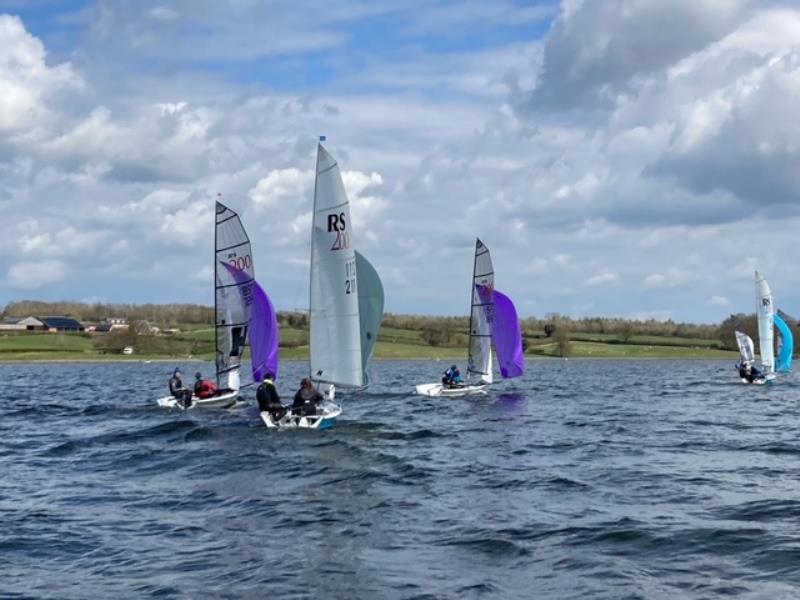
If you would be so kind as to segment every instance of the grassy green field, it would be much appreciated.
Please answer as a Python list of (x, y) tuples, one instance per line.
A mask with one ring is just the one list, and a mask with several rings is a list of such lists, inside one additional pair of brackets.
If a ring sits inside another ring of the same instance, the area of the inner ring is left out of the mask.
[[(182, 327), (179, 335), (154, 338), (141, 338), (134, 344), (135, 354), (128, 356), (109, 350), (108, 341), (101, 333), (96, 335), (65, 333), (57, 334), (38, 332), (12, 332), (0, 334), (0, 361), (75, 360), (149, 360), (188, 359), (209, 360), (213, 358), (214, 330), (207, 327)], [(624, 344), (616, 336), (573, 333), (570, 342), (570, 358), (735, 358), (737, 353), (719, 349), (716, 340), (650, 336), (633, 336)], [(383, 328), (380, 334), (375, 356), (379, 359), (430, 359), (445, 358), (464, 359), (466, 355), (466, 336), (456, 336), (451, 344), (444, 346), (432, 346), (424, 342), (421, 331), (391, 328)], [(286, 360), (308, 359), (308, 331), (284, 326), (281, 330), (281, 359)], [(528, 356), (545, 358), (558, 356), (558, 345), (548, 338), (528, 338)]]
[[(729, 358), (734, 359), (738, 357), (738, 352), (735, 352), (700, 346), (680, 346), (673, 344), (655, 344), (651, 345), (639, 344), (614, 344), (595, 342), (570, 341), (570, 357), (575, 358), (648, 358), (721, 359)], [(557, 344), (550, 343), (537, 345), (529, 348), (529, 356), (542, 356), (553, 357), (557, 356)]]

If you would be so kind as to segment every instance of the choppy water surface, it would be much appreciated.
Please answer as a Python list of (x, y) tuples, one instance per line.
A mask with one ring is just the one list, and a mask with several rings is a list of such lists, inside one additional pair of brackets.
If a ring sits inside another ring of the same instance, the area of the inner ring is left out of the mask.
[[(158, 407), (172, 364), (0, 365), (0, 524), (0, 597), (329, 598), (711, 598), (716, 597), (791, 598), (800, 596), (800, 443), (798, 429), (800, 387), (791, 375), (773, 387), (739, 385), (731, 362), (589, 361), (533, 361), (524, 380), (499, 384), (488, 397), (442, 401), (411, 396), (412, 384), (435, 379), (446, 364), (430, 362), (379, 362), (371, 390), (346, 400), (344, 417), (329, 431), (267, 431), (250, 410), (168, 411)], [(306, 365), (284, 364), (280, 387), (286, 397)]]

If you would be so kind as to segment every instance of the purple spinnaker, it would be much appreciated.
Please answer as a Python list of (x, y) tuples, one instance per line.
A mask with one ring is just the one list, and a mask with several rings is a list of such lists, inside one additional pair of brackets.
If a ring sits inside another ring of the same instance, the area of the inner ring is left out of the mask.
[(521, 376), (524, 372), (524, 357), (520, 324), (516, 309), (511, 299), (499, 291), (494, 289), (494, 308), (493, 339), (500, 371), (503, 378), (511, 378)]
[(279, 329), (275, 310), (269, 298), (258, 282), (254, 282), (254, 303), (250, 320), (250, 338), (253, 381), (261, 382), (267, 372), (272, 373), (273, 378), (277, 379), (279, 364)]
[(254, 382), (260, 383), (269, 371), (275, 380), (278, 374), (279, 362), (279, 329), (276, 312), (268, 296), (261, 286), (254, 280), (250, 282), (247, 274), (222, 262), (239, 284), (248, 283), (247, 290), (242, 289), (243, 294), (251, 290), (253, 301), (249, 324), (249, 336), (251, 351), (252, 373)]

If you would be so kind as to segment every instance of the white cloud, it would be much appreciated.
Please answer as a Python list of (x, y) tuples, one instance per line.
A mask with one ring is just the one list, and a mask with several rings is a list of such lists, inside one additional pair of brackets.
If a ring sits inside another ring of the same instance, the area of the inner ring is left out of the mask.
[(295, 168), (279, 169), (270, 171), (267, 176), (259, 180), (255, 187), (250, 190), (249, 195), (255, 208), (259, 212), (278, 207), (280, 205), (288, 206), (305, 204), (309, 191), (313, 185), (315, 173), (311, 170), (302, 170)]
[(179, 14), (174, 8), (166, 6), (157, 6), (152, 8), (148, 12), (149, 16), (156, 20), (165, 21), (170, 21), (175, 20), (179, 18)]
[(608, 272), (600, 273), (589, 278), (584, 283), (584, 285), (593, 287), (610, 285), (619, 282), (619, 277), (616, 273)]
[(47, 66), (45, 59), (46, 53), (42, 42), (28, 33), (20, 19), (10, 15), (0, 14), (0, 98), (0, 133), (31, 133), (29, 129), (38, 127), (42, 121), (50, 116), (46, 103), (48, 96), (63, 89), (80, 87), (82, 83), (73, 71), (71, 65), (66, 63), (52, 67)]
[(62, 261), (56, 260), (45, 260), (38, 262), (19, 262), (12, 264), (7, 273), (7, 280), (9, 285), (14, 289), (26, 291), (33, 290), (37, 290), (49, 285), (54, 284), (63, 280), (65, 276), (66, 266)]
[(709, 300), (709, 304), (716, 306), (727, 306), (730, 304), (730, 300), (726, 296), (714, 295)]
[[(323, 132), (342, 169), (355, 227), (354, 240), (385, 277), (388, 310), (462, 313), (463, 295), (451, 281), (469, 279), (474, 238), (479, 235), (492, 250), (498, 286), (535, 313), (591, 310), (599, 314), (671, 314), (682, 320), (719, 320), (730, 310), (752, 311), (752, 270), (765, 271), (783, 307), (800, 301), (800, 279), (788, 262), (800, 222), (800, 180), (796, 174), (800, 89), (800, 11), (763, 3), (708, 0), (650, 3), (635, 0), (569, 1), (543, 39), (485, 43), (474, 35), (476, 50), (434, 51), (425, 36), (459, 22), (468, 33), (491, 32), (498, 22), (532, 22), (538, 17), (509, 2), (465, 4), (463, 13), (440, 11), (428, 22), (416, 1), (402, 6), (362, 2), (336, 5), (318, 22), (292, 18), (286, 4), (238, 2), (208, 40), (191, 33), (220, 19), (220, 3), (120, 2), (99, 2), (91, 32), (76, 31), (74, 48), (57, 47), (73, 64), (48, 57), (45, 46), (12, 17), (11, 35), (0, 43), (22, 62), (0, 61), (0, 79), (26, 92), (13, 135), (0, 136), (0, 216), (9, 235), (0, 238), (0, 272), (9, 272), (15, 262), (63, 261), (71, 276), (39, 289), (40, 295), (138, 300), (210, 301), (206, 277), (211, 251), (211, 212), (217, 191), (240, 214), (253, 242), (257, 270), (282, 306), (301, 306), (306, 293), (315, 139)], [(349, 27), (369, 24), (373, 15), (391, 15), (403, 52), (362, 52)], [(301, 48), (326, 48), (324, 80), (305, 70), (306, 56)], [(250, 35), (268, 12), (275, 17), (257, 39)], [(235, 61), (270, 55), (256, 70)], [(158, 56), (158, 73), (141, 65)], [(208, 57), (225, 60), (224, 67), (207, 66)], [(705, 299), (728, 297), (728, 307)]]

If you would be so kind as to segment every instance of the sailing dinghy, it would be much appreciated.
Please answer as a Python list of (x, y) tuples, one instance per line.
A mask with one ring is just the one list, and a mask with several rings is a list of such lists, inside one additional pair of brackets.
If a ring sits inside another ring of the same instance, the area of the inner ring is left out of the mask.
[(467, 382), (462, 385), (448, 386), (442, 383), (429, 383), (417, 385), (415, 389), (417, 394), (434, 397), (459, 397), (477, 394), (485, 394), (493, 381), (493, 364), (492, 345), (493, 341), (503, 379), (520, 376), (524, 370), (521, 331), (517, 313), (511, 298), (494, 289), (494, 273), (489, 249), (477, 238), (473, 266)]
[[(741, 355), (740, 365), (748, 369), (753, 368), (755, 364), (754, 343), (750, 336), (738, 330), (735, 333), (737, 344)], [(761, 384), (766, 383), (766, 378), (756, 378), (751, 382), (754, 384)], [(741, 377), (742, 383), (751, 383), (747, 378)]]
[[(323, 136), (318, 145), (313, 207), (310, 276), (310, 379), (317, 385), (325, 400), (317, 406), (317, 414), (299, 419), (294, 416), (285, 416), (278, 425), (291, 425), (310, 428), (330, 427), (343, 410), (334, 400), (337, 387), (359, 390), (366, 387), (368, 379), (367, 371), (377, 338), (383, 311), (384, 296), (381, 281), (372, 265), (354, 249), (349, 204), (338, 163), (322, 144)], [(267, 414), (266, 426), (275, 426)]]
[[(279, 325), (277, 319), (277, 314), (271, 301), (266, 293), (258, 283), (253, 281), (253, 306), (250, 319), (250, 340), (252, 363), (252, 374), (254, 382), (261, 382), (270, 373), (276, 382), (279, 370)], [(315, 429), (324, 428), (332, 424), (332, 419), (340, 413), (334, 412), (321, 413), (314, 415), (302, 415), (293, 413), (290, 408), (281, 419), (276, 419), (267, 411), (260, 411), (260, 417), (263, 423), (269, 428), (310, 428)]]
[(185, 408), (227, 408), (234, 405), (239, 397), (241, 360), (247, 338), (248, 329), (253, 302), (254, 270), (250, 242), (238, 214), (217, 200), (215, 214), (215, 250), (214, 255), (215, 291), (215, 336), (217, 393), (209, 398), (192, 397), (192, 403), (187, 407), (171, 396), (158, 399), (159, 406)]
[(765, 278), (755, 271), (756, 302), (758, 326), (760, 359), (767, 382), (774, 380), (775, 376), (774, 331), (774, 308), (772, 292)]

